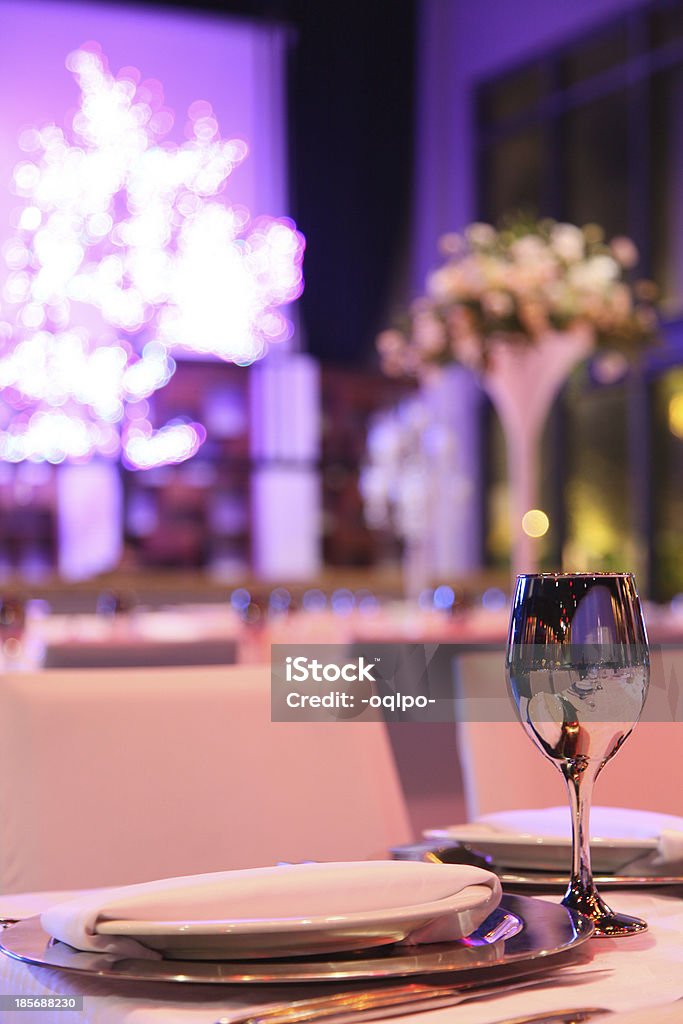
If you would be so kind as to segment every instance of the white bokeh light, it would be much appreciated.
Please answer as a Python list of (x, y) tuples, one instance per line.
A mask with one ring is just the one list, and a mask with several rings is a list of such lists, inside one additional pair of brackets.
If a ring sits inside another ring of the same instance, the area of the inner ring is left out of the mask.
[(188, 139), (176, 144), (167, 138), (175, 116), (165, 105), (159, 82), (140, 82), (140, 74), (128, 67), (114, 77), (100, 51), (93, 46), (70, 53), (66, 63), (81, 90), (80, 103), (67, 132), (54, 125), (23, 128), (18, 142), (24, 154), (14, 171), (13, 188), (24, 204), (15, 217), (16, 234), (2, 249), (9, 272), (4, 290), (3, 329), (0, 347), (0, 457), (11, 461), (84, 460), (95, 454), (123, 455), (127, 463), (140, 469), (192, 457), (204, 437), (201, 426), (170, 424), (157, 430), (127, 416), (127, 408), (166, 386), (175, 369), (173, 350), (214, 356), (245, 365), (264, 355), (270, 345), (290, 337), (292, 328), (280, 308), (302, 292), (303, 238), (290, 220), (262, 217), (253, 221), (244, 206), (232, 206), (224, 196), (226, 181), (249, 153), (244, 140), (222, 138), (210, 103), (197, 100), (189, 109)]
[(128, 431), (124, 444), (124, 460), (135, 469), (149, 469), (164, 465), (182, 462), (194, 455), (205, 438), (205, 432), (199, 424), (169, 424), (157, 431), (140, 428), (139, 421)]

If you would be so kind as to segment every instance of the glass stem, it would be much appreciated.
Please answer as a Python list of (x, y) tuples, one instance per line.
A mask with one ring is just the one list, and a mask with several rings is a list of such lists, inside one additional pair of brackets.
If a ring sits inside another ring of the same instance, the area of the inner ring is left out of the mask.
[(602, 767), (601, 762), (590, 761), (584, 757), (578, 757), (563, 763), (561, 770), (567, 783), (573, 821), (572, 870), (570, 882), (562, 902), (564, 906), (589, 918), (595, 925), (597, 936), (607, 937), (634, 934), (645, 929), (647, 925), (642, 920), (614, 913), (599, 895), (592, 877), (589, 826), (590, 806), (595, 779)]
[(572, 815), (573, 840), (572, 845), (572, 873), (569, 890), (585, 894), (594, 893), (595, 889), (592, 876), (590, 846), (590, 833), (589, 829), (590, 811), (594, 781), (599, 769), (599, 764), (595, 770), (590, 762), (578, 758), (570, 762), (566, 762), (562, 769), (567, 785)]

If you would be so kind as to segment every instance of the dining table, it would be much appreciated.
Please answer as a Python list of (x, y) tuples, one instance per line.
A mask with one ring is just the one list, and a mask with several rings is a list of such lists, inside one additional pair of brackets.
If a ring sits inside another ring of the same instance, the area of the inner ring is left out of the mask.
[[(520, 985), (484, 984), (454, 1006), (414, 1010), (400, 1005), (372, 1019), (410, 1020), (419, 1024), (509, 1024), (535, 1016), (539, 1024), (545, 1016), (567, 1009), (593, 1008), (592, 1020), (608, 1019), (620, 1024), (672, 1024), (683, 1021), (683, 887), (632, 885), (610, 892), (609, 902), (616, 911), (647, 920), (649, 930), (624, 938), (590, 938), (578, 948), (567, 963), (548, 959), (547, 970), (539, 970)], [(334, 979), (315, 984), (290, 981), (287, 985), (255, 982), (201, 984), (191, 980), (157, 981), (107, 977), (27, 963), (1, 952), (0, 957), (0, 1021), (13, 1020), (18, 1012), (23, 1024), (70, 1024), (236, 1024), (247, 1016), (257, 1018), (273, 1003), (286, 1006), (310, 996), (341, 992), (348, 983)], [(265, 628), (249, 630), (222, 612), (188, 613), (185, 609), (157, 617), (141, 615), (119, 623), (87, 622), (89, 636), (83, 637), (83, 621), (70, 633), (73, 622), (50, 622), (47, 639), (76, 643), (101, 643), (101, 634), (113, 628), (119, 641), (129, 634), (133, 620), (137, 636), (149, 642), (197, 635), (199, 621), (240, 641), (249, 640), (253, 657), (263, 659), (263, 647), (290, 638), (291, 620), (281, 619)], [(351, 616), (345, 623), (344, 638), (349, 644), (386, 637), (415, 643), (429, 635), (430, 642), (440, 642), (444, 619), (427, 616), (408, 632), (400, 615), (378, 615), (374, 620)], [(0, 947), (13, 930), (11, 922), (31, 919), (75, 895), (71, 892), (37, 892), (0, 895), (0, 919), (7, 923), (0, 935)], [(310, 615), (296, 620), (301, 628), (300, 640), (326, 642), (339, 635), (339, 620), (328, 615)], [(499, 618), (483, 616), (457, 637), (461, 642), (498, 644)], [(532, 899), (558, 903), (560, 895), (536, 894)], [(367, 987), (374, 990), (388, 982), (367, 977)], [(54, 1009), (55, 999), (68, 1003), (64, 1008)], [(361, 1010), (351, 1019), (366, 1020)]]
[[(3, 671), (29, 671), (39, 668), (83, 668), (178, 664), (262, 664), (270, 659), (273, 644), (396, 645), (444, 645), (454, 653), (469, 650), (504, 650), (509, 616), (507, 607), (492, 609), (474, 606), (453, 613), (431, 607), (418, 609), (411, 601), (392, 600), (338, 612), (329, 607), (313, 610), (298, 609), (287, 614), (264, 614), (254, 621), (248, 620), (227, 602), (183, 604), (174, 603), (154, 608), (136, 606), (116, 614), (47, 612), (44, 602), (32, 602), (28, 611), (23, 639), (11, 653), (5, 650), (1, 659)], [(683, 642), (683, 612), (653, 605), (646, 608), (650, 641), (656, 647), (680, 647)]]
[[(567, 1009), (600, 1008), (617, 1024), (672, 1024), (683, 1020), (683, 964), (683, 889), (634, 888), (610, 893), (610, 901), (616, 909), (647, 919), (649, 931), (624, 939), (590, 939), (579, 948), (570, 963), (540, 972), (520, 988), (494, 987), (477, 992), (457, 1005), (408, 1013), (398, 1007), (385, 1016), (418, 1024), (495, 1024)], [(25, 1001), (19, 1019), (25, 1024), (154, 1024), (228, 1024), (249, 1014), (257, 1017), (264, 1008), (276, 1003), (290, 1004), (308, 996), (341, 991), (342, 984), (241, 985), (143, 982), (82, 976), (57, 969), (29, 965), (0, 954), (0, 993), (3, 1007), (0, 1020), (15, 1020), (14, 1011), (8, 1009), (10, 997)], [(26, 919), (75, 894), (46, 892), (0, 896), (0, 916), (5, 919)], [(83, 997), (77, 1009), (52, 1010), (46, 1006), (53, 997)], [(558, 896), (533, 897), (557, 902)], [(357, 1020), (367, 1019), (359, 1012)], [(602, 1020), (601, 1014), (589, 1019)]]

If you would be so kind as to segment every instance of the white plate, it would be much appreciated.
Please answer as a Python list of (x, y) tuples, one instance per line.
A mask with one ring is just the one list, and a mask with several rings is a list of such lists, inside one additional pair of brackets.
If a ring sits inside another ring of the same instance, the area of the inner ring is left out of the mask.
[(189, 984), (293, 984), (301, 992), (302, 984), (333, 981), (337, 985), (360, 980), (379, 982), (383, 980), (448, 974), (451, 985), (463, 989), (505, 977), (519, 978), (537, 971), (547, 971), (553, 963), (567, 964), (566, 954), (591, 937), (594, 925), (585, 918), (558, 904), (506, 893), (498, 906), (466, 941), (409, 947), (391, 946), (364, 954), (326, 958), (237, 961), (233, 962), (160, 960), (121, 958), (96, 952), (81, 952), (50, 938), (36, 917), (19, 922), (0, 933), (0, 952), (20, 961), (78, 976), (123, 980)]
[[(533, 810), (510, 811), (484, 816), (477, 822), (424, 832), (426, 839), (438, 841), (454, 840), (463, 842), (492, 857), (493, 861), (501, 866), (536, 870), (568, 870), (571, 845), (571, 821), (568, 806)], [(629, 863), (641, 857), (654, 854), (658, 847), (659, 837), (666, 830), (683, 831), (683, 819), (670, 815), (627, 809), (595, 806), (591, 813), (591, 850), (593, 870), (606, 874), (618, 873)]]
[[(448, 939), (454, 940), (471, 934), (497, 905), (501, 891), (486, 884), (462, 885), (462, 866), (438, 865), (436, 874), (414, 876), (414, 887), (404, 872), (397, 872), (398, 862), (370, 862), (362, 866), (363, 886), (355, 893), (338, 885), (341, 865), (311, 865), (312, 871), (298, 873), (298, 885), (277, 889), (277, 874), (264, 874), (259, 881), (259, 899), (251, 900), (243, 882), (235, 896), (242, 909), (232, 918), (187, 920), (133, 919), (99, 920), (95, 926), (96, 934), (131, 938), (171, 959), (195, 959), (226, 960), (319, 955), (360, 949), (398, 942), (448, 917)], [(398, 892), (408, 905), (391, 906), (393, 885), (395, 901)], [(267, 888), (272, 878), (271, 899)], [(251, 916), (236, 916), (246, 910)]]

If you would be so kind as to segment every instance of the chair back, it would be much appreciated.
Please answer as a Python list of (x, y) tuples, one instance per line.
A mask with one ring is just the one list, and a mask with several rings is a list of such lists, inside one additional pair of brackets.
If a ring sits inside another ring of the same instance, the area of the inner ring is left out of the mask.
[[(457, 697), (469, 699), (485, 695), (484, 707), (500, 693), (500, 720), (482, 721), (466, 715), (459, 716), (457, 731), (468, 821), (495, 811), (560, 805), (566, 801), (565, 783), (555, 765), (543, 756), (516, 721), (502, 720), (513, 713), (503, 708), (506, 691), (504, 650), (461, 654), (455, 661), (455, 688)], [(645, 809), (683, 815), (683, 759), (678, 756), (683, 736), (683, 648), (652, 648), (650, 690), (643, 717), (612, 761), (608, 763), (596, 781), (594, 802), (603, 805)], [(680, 706), (671, 706), (674, 697)]]
[(64, 671), (57, 670), (5, 677), (0, 687), (0, 892), (126, 884), (155, 878), (300, 860), (344, 860), (387, 855), (388, 847), (411, 838), (406, 810), (385, 727), (382, 723), (272, 723), (270, 716), (270, 672), (267, 666)]

